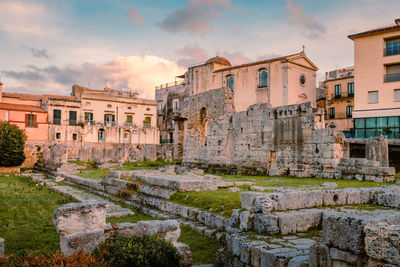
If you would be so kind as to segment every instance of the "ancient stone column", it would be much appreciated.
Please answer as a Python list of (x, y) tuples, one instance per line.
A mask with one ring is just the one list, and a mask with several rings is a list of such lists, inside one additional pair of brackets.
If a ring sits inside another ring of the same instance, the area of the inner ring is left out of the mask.
[(389, 167), (388, 143), (388, 139), (385, 136), (381, 135), (378, 137), (370, 138), (366, 140), (365, 151), (366, 159), (376, 161), (380, 163), (380, 167)]

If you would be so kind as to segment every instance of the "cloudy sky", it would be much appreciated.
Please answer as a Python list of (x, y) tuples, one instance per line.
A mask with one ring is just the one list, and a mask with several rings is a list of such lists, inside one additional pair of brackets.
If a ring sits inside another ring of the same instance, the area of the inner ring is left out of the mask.
[(106, 85), (114, 88), (136, 90), (148, 98), (154, 98), (154, 86), (166, 82), (173, 81), (175, 76), (183, 73), (188, 65), (202, 62), (208, 58), (217, 55), (223, 56), (236, 64), (299, 52), (304, 44), (308, 56), (320, 68), (319, 79), (328, 70), (353, 65), (353, 44), (347, 35), (379, 26), (392, 24), (395, 18), (400, 17), (400, 1), (394, 0), (198, 0), (0, 0), (0, 71), (4, 92), (69, 94), (74, 83), (93, 88), (100, 89)]

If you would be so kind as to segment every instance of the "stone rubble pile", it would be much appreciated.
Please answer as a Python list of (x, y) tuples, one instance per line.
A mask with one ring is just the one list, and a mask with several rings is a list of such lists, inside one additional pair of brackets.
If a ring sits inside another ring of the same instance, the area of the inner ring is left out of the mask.
[(68, 203), (55, 210), (54, 215), (54, 223), (60, 235), (60, 244), (61, 252), (69, 256), (74, 252), (83, 251), (86, 253), (90, 253), (99, 245), (107, 239), (116, 236), (141, 237), (145, 235), (156, 235), (164, 239), (175, 246), (182, 257), (182, 263), (185, 266), (191, 266), (192, 260), (190, 249), (187, 245), (177, 242), (180, 235), (180, 227), (178, 221), (174, 220), (158, 221), (140, 221), (137, 223), (126, 223), (106, 224), (106, 209), (108, 206), (108, 202), (84, 202), (80, 203)]

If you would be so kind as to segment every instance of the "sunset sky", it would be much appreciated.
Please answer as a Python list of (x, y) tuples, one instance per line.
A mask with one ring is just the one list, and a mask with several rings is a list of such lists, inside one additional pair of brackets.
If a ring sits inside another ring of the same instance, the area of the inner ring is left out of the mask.
[(202, 62), (208, 58), (217, 55), (223, 56), (235, 64), (299, 52), (305, 45), (307, 55), (320, 68), (319, 79), (329, 70), (353, 65), (353, 43), (346, 35), (393, 23), (395, 18), (400, 17), (400, 1), (394, 0), (254, 0), (70, 0), (0, 0), (0, 74), (5, 92), (69, 94), (74, 83), (101, 90), (105, 85), (118, 89), (128, 88), (136, 90), (148, 98), (154, 98), (154, 86), (174, 80), (174, 75), (183, 74), (188, 65)]

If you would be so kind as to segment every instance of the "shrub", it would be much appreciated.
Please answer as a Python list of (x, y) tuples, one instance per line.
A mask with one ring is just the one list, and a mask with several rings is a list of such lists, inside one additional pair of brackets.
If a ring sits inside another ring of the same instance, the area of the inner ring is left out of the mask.
[(95, 257), (104, 262), (108, 262), (112, 266), (150, 267), (173, 267), (180, 266), (179, 260), (181, 259), (175, 247), (156, 236), (130, 237), (119, 236), (119, 237), (108, 239), (93, 252)]
[(59, 252), (51, 256), (41, 255), (25, 255), (17, 256), (13, 255), (5, 257), (0, 257), (0, 266), (46, 266), (65, 267), (69, 266), (72, 267), (76, 266), (89, 267), (96, 267), (111, 266), (107, 263), (103, 262), (99, 262), (94, 256), (90, 255), (85, 255), (83, 252), (75, 253), (69, 256), (66, 256)]
[(25, 159), (25, 155), (24, 151), (26, 136), (24, 130), (22, 130), (15, 125), (13, 125), (8, 122), (0, 122), (0, 166), (4, 166), (8, 167), (13, 166), (18, 166), (22, 164)]

